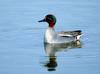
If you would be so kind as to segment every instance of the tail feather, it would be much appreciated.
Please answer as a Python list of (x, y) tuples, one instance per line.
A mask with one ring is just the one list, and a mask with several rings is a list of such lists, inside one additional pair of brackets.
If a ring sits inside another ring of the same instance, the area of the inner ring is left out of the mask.
[(78, 34), (76, 35), (81, 35), (82, 33), (82, 31), (81, 30), (77, 30), (72, 32), (76, 32)]

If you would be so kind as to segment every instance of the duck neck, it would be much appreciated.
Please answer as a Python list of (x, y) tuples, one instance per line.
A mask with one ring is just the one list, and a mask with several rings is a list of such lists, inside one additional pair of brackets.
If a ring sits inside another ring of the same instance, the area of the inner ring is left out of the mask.
[(55, 24), (54, 22), (50, 22), (49, 25), (50, 28), (54, 28)]

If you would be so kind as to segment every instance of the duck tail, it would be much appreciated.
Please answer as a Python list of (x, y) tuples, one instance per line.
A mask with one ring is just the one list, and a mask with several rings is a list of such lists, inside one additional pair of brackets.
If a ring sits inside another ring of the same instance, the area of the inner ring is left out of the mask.
[(78, 35), (81, 35), (82, 33), (82, 31), (81, 30), (77, 30), (73, 32), (77, 32)]

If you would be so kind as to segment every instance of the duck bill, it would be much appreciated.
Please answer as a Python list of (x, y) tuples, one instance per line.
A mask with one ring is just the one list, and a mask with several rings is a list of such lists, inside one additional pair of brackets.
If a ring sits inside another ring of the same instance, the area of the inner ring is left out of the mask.
[(46, 20), (44, 19), (41, 20), (37, 22), (46, 22)]

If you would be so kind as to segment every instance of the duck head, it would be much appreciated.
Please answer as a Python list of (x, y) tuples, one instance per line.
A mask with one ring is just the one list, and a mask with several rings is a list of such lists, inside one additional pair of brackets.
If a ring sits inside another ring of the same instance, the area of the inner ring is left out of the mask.
[(54, 16), (55, 15), (50, 14), (46, 15), (44, 19), (37, 22), (47, 22), (49, 25), (49, 27), (53, 28), (56, 22), (56, 17)]

